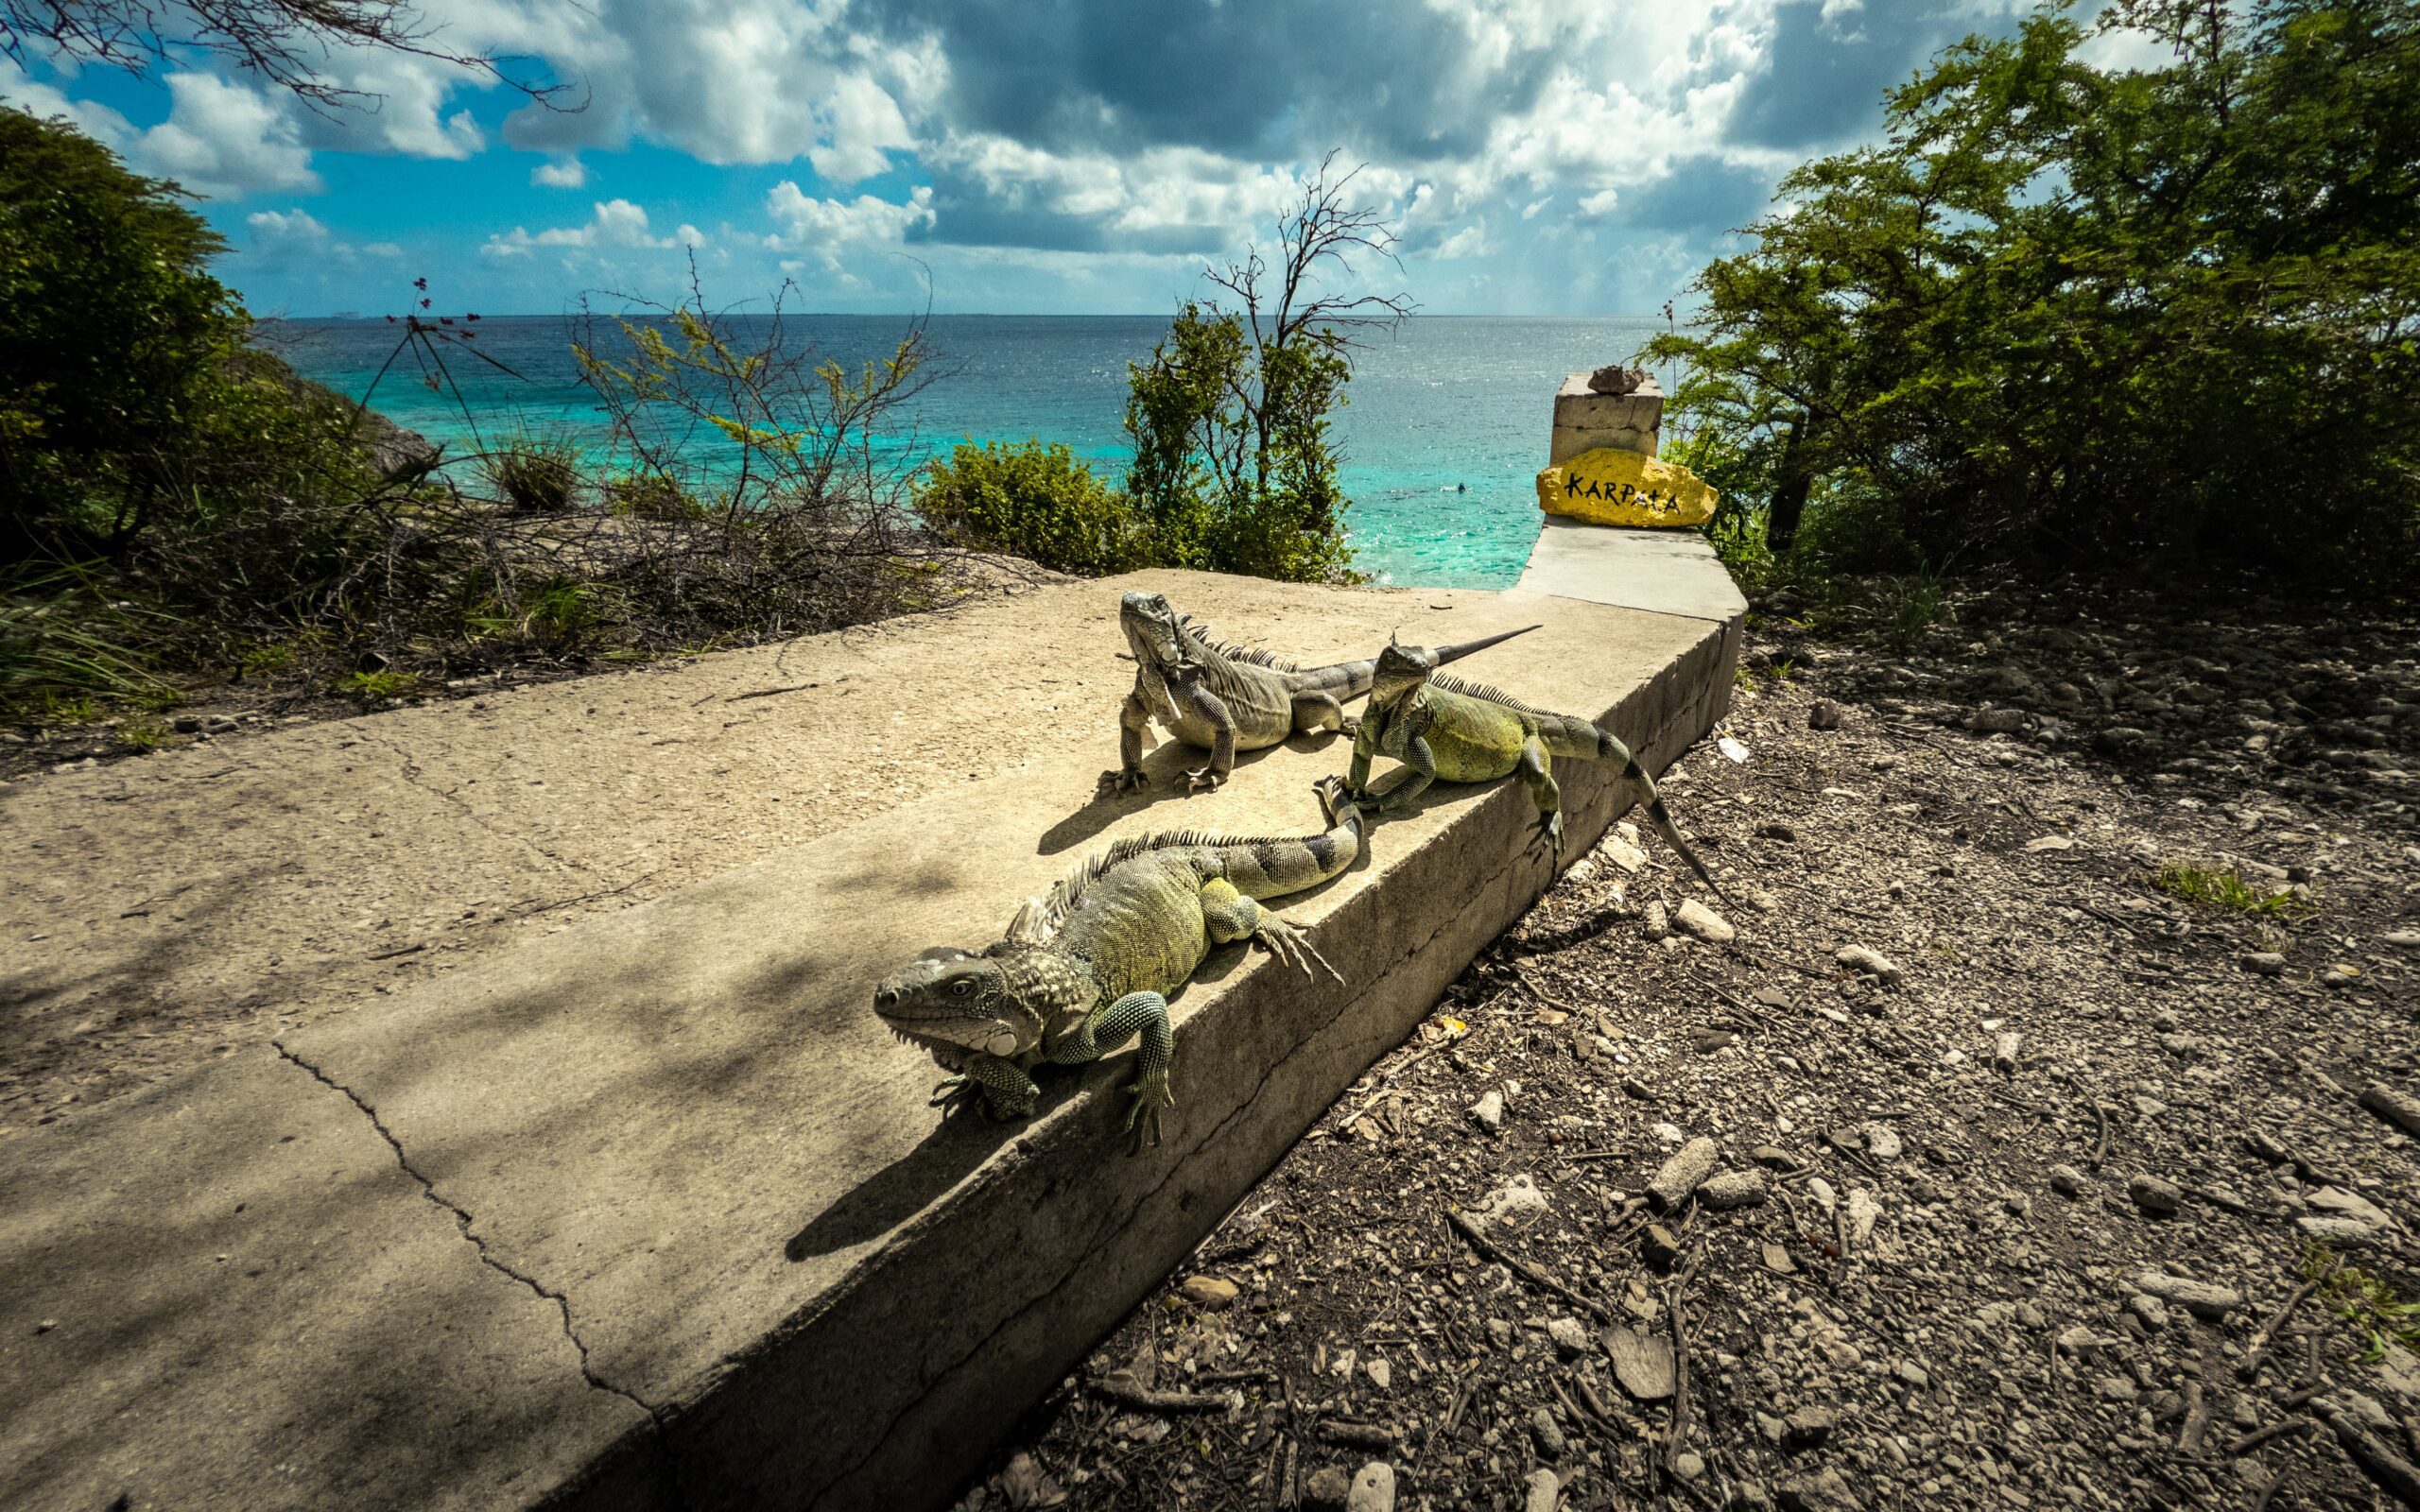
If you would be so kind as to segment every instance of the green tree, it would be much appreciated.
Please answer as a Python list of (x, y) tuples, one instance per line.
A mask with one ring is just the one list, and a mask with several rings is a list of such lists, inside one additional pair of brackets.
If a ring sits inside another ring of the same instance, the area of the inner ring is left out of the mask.
[(1331, 413), (1346, 402), (1356, 332), (1401, 322), (1412, 308), (1407, 296), (1315, 291), (1323, 277), (1351, 277), (1354, 262), (1365, 255), (1394, 261), (1394, 234), (1377, 208), (1349, 203), (1354, 173), (1335, 174), (1333, 153), (1303, 186), (1301, 199), (1280, 223), (1273, 263), (1258, 249), (1206, 275), (1234, 303), (1187, 301), (1148, 363), (1132, 365), (1125, 426), (1135, 447), (1126, 489), (1152, 528), (1156, 558), (1167, 563), (1296, 580), (1325, 580), (1350, 576), (1339, 455), (1329, 436)]
[(60, 549), (75, 556), (121, 551), (170, 485), (177, 457), (250, 323), (232, 294), (206, 270), (224, 244), (172, 183), (133, 175), (106, 147), (64, 123), (0, 107), (0, 566)]
[(1150, 527), (1135, 514), (1127, 497), (1108, 488), (1063, 445), (1030, 439), (1019, 446), (959, 444), (949, 458), (931, 461), (918, 482), (917, 513), (954, 544), (1014, 554), (1054, 570), (1083, 575), (1112, 575), (1150, 563)]
[[(1870, 566), (2010, 558), (2055, 565), (2217, 561), (2389, 577), (2413, 570), (2420, 492), (2420, 5), (2413, 0), (2259, 0), (2248, 7), (2129, 0), (2085, 29), (2054, 4), (2005, 39), (1969, 38), (1889, 98), (1885, 145), (1807, 163), (1782, 180), (1783, 208), (1753, 226), (1754, 247), (1703, 270), (1701, 328), (1653, 339), (1645, 355), (1687, 363), (1675, 417), (1720, 435), (1725, 465), (1781, 548), (1806, 527)], [(2094, 67), (2082, 51), (2094, 33), (2113, 27), (2152, 33), (2170, 47), (2169, 63), (2141, 72)]]

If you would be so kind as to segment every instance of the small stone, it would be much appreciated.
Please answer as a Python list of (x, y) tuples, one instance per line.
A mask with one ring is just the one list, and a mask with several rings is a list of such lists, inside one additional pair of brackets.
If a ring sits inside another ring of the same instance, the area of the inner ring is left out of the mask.
[(1713, 1170), (1719, 1157), (1719, 1148), (1714, 1139), (1702, 1136), (1691, 1140), (1667, 1160), (1649, 1186), (1650, 1205), (1659, 1213), (1668, 1212), (1682, 1205)]
[(1650, 1224), (1644, 1232), (1641, 1243), (1642, 1256), (1649, 1265), (1659, 1272), (1669, 1272), (1678, 1262), (1680, 1251), (1679, 1241), (1671, 1231), (1661, 1224)]
[(1621, 1089), (1626, 1095), (1639, 1101), (1652, 1101), (1654, 1096), (1652, 1090), (1635, 1076), (1625, 1076), (1621, 1083)]
[(2023, 850), (2031, 853), (2059, 852), (2073, 850), (2076, 843), (2071, 836), (2054, 834), (2038, 837), (2026, 843)]
[(1750, 1159), (1755, 1163), (1766, 1168), (1780, 1171), (1795, 1170), (1798, 1162), (1788, 1151), (1770, 1145), (1759, 1145), (1751, 1150)]
[(1641, 1401), (1662, 1400), (1672, 1397), (1675, 1387), (1675, 1367), (1668, 1341), (1622, 1325), (1611, 1325), (1599, 1335), (1617, 1380), (1631, 1396)]
[(1835, 962), (1852, 971), (1875, 977), (1889, 985), (1897, 985), (1903, 979), (1903, 971), (1894, 962), (1865, 947), (1853, 945), (1841, 948), (1835, 954)]
[(1681, 902), (1673, 919), (1679, 928), (1710, 943), (1720, 944), (1732, 942), (1737, 936), (1736, 927), (1695, 899), (1687, 899)]
[(2018, 1064), (2021, 1037), (2016, 1031), (2006, 1031), (1996, 1035), (1993, 1056), (1993, 1062), (1996, 1068), (2004, 1073), (2013, 1073)]
[(1764, 1174), (1757, 1169), (1741, 1169), (1725, 1172), (1708, 1178), (1699, 1187), (1696, 1195), (1701, 1206), (1717, 1211), (1760, 1205), (1767, 1199)]
[(1861, 1512), (1860, 1504), (1851, 1493), (1841, 1473), (1836, 1469), (1826, 1468), (1792, 1477), (1778, 1486), (1779, 1504), (1787, 1512)]
[(1532, 1411), (1530, 1420), (1530, 1431), (1542, 1453), (1549, 1459), (1561, 1459), (1567, 1447), (1566, 1437), (1550, 1410), (1541, 1404)]
[(1837, 1426), (1837, 1415), (1830, 1410), (1819, 1407), (1805, 1407), (1789, 1414), (1786, 1419), (1785, 1446), (1792, 1451), (1801, 1452), (1820, 1447), (1831, 1437)]
[(2420, 950), (2420, 931), (2395, 931), (2385, 934), (2382, 937), (2383, 943), (2401, 949)]
[(1364, 1467), (1355, 1477), (1345, 1503), (1346, 1512), (1392, 1512), (1396, 1492), (1394, 1472), (1389, 1463), (1374, 1461)]
[(2152, 1216), (2169, 1216), (2177, 1211), (2182, 1200), (2182, 1192), (2171, 1183), (2145, 1173), (2138, 1173), (2128, 1179), (2127, 1193), (2140, 1211)]
[(1673, 1456), (1671, 1463), (1672, 1471), (1677, 1478), (1686, 1481), (1693, 1481), (1702, 1477), (1705, 1469), (1703, 1457), (1693, 1451), (1684, 1451)]
[(1352, 1481), (1341, 1468), (1331, 1466), (1313, 1472), (1305, 1488), (1304, 1503), (1307, 1512), (1343, 1512), (1352, 1487)]
[(1776, 1274), (1785, 1275), (1795, 1274), (1798, 1268), (1783, 1246), (1766, 1242), (1761, 1247), (1762, 1262), (1767, 1269)]
[(1896, 1367), (1895, 1374), (1904, 1383), (1920, 1390), (1928, 1388), (1931, 1383), (1929, 1374), (1921, 1366), (1911, 1362), (1903, 1362)]
[(1585, 1352), (1589, 1347), (1589, 1338), (1584, 1327), (1576, 1319), (1569, 1316), (1558, 1316), (1548, 1321), (1547, 1330), (1549, 1337), (1558, 1349), (1566, 1354), (1576, 1355)]
[(2355, 1218), (2304, 1216), (2294, 1220), (2296, 1226), (2305, 1235), (2326, 1244), (2350, 1247), (2361, 1247), (2376, 1244), (2379, 1232), (2367, 1223)]
[(1491, 1222), (1512, 1220), (1516, 1224), (1542, 1215), (1550, 1211), (1549, 1201), (1530, 1175), (1523, 1173), (1512, 1176), (1505, 1185), (1491, 1193), (1478, 1211), (1478, 1215)]
[(1669, 918), (1665, 905), (1659, 901), (1649, 902), (1643, 911), (1643, 927), (1646, 937), (1651, 940), (1660, 940), (1670, 933)]
[(1865, 1123), (1860, 1127), (1868, 1153), (1880, 1160), (1895, 1160), (1901, 1155), (1903, 1146), (1900, 1136), (1888, 1125), (1877, 1121)]
[(2286, 958), (2282, 954), (2274, 952), (2255, 952), (2246, 954), (2239, 957), (2239, 963), (2242, 968), (2256, 974), (2274, 976), (2283, 974), (2286, 967)]
[(1882, 1205), (1872, 1192), (1858, 1187), (1849, 1194), (1845, 1207), (1850, 1241), (1855, 1244), (1862, 1244), (1869, 1239), (1883, 1211)]
[(2015, 1315), (2019, 1325), (2030, 1330), (2039, 1330), (2048, 1326), (2048, 1316), (2031, 1301), (2021, 1301), (2016, 1305)]
[(1504, 1097), (1500, 1090), (1491, 1089), (1467, 1109), (1473, 1118), (1491, 1133), (1498, 1132), (1501, 1126), (1504, 1109)]
[(2069, 1326), (2059, 1334), (2056, 1341), (2056, 1348), (2061, 1353), (2079, 1358), (2087, 1357), (2107, 1347), (2112, 1341), (2096, 1334), (2090, 1328), (2081, 1322)]
[(2062, 1163), (2052, 1166), (2048, 1173), (2048, 1181), (2053, 1190), (2070, 1198), (2083, 1196), (2090, 1186), (2085, 1174), (2073, 1165)]
[(2400, 1091), (2381, 1081), (2368, 1083), (2360, 1094), (2359, 1101), (2363, 1108), (2393, 1124), (2415, 1138), (2420, 1138), (2420, 1098)]
[(1490, 1317), (1485, 1324), (1492, 1342), (1498, 1348), (1510, 1347), (1512, 1337), (1512, 1327), (1508, 1319)]
[(2140, 1392), (2134, 1383), (2116, 1376), (2102, 1376), (2095, 1383), (2095, 1390), (2102, 1399), (2115, 1402), (2130, 1402), (2135, 1400)]
[(1645, 867), (1650, 859), (1645, 850), (1617, 834), (1608, 834), (1599, 844), (1598, 850), (1607, 860), (1630, 873), (1635, 874)]
[(1185, 1278), (1179, 1290), (1188, 1300), (1208, 1311), (1223, 1310), (1236, 1300), (1240, 1291), (1236, 1283), (1222, 1279), (1201, 1275), (1193, 1275)]
[(1066, 1499), (1063, 1489), (1026, 1452), (1014, 1454), (1000, 1473), (1000, 1489), (1009, 1506), (1016, 1511), (1058, 1505)]
[(2149, 1295), (2139, 1294), (2128, 1298), (2127, 1310), (2151, 1332), (2156, 1332), (2164, 1328), (2168, 1321), (2167, 1310), (2158, 1298)]
[(2326, 1186), (2305, 1194), (2305, 1202), (2324, 1215), (2354, 1219), (2376, 1230), (2393, 1226), (2394, 1219), (2361, 1195), (2332, 1186)]
[[(1524, 1512), (1555, 1512), (1561, 1494), (1561, 1483), (1553, 1471), (1541, 1469), (1527, 1476)], [(1558, 1458), (1563, 1451), (1559, 1445), (1552, 1452)]]
[(1729, 1047), (1737, 1042), (1737, 1035), (1725, 1031), (1703, 1031), (1691, 1036), (1691, 1047), (1697, 1054), (1711, 1054)]
[(1809, 729), (1821, 731), (1837, 730), (1841, 725), (1841, 712), (1838, 706), (1829, 699), (1816, 701), (1809, 710), (1807, 721)]
[(2242, 1296), (2232, 1289), (2147, 1270), (2136, 1278), (2135, 1284), (2151, 1297), (2176, 1304), (2201, 1318), (2214, 1321), (2224, 1317), (2243, 1305)]

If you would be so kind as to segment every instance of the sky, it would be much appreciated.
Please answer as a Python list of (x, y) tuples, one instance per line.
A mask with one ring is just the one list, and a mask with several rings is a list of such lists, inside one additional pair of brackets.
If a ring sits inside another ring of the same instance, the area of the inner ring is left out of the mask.
[(1401, 265), (1362, 267), (1363, 287), (1409, 293), (1426, 314), (1635, 314), (1656, 311), (1761, 213), (1789, 166), (1876, 135), (1882, 92), (1968, 32), (2011, 30), (2020, 9), (1996, 0), (425, 0), (419, 11), (445, 49), (515, 56), (520, 75), (568, 80), (579, 110), (555, 109), (456, 67), (385, 51), (337, 52), (322, 72), (372, 98), (367, 108), (320, 112), (256, 79), (194, 62), (147, 76), (0, 60), (0, 98), (72, 117), (144, 172), (182, 182), (232, 246), (216, 269), (258, 315), (381, 314), (405, 309), (423, 277), (439, 310), (553, 314), (596, 290), (680, 300), (694, 266), (712, 304), (737, 304), (795, 281), (795, 309), (1058, 314), (1164, 312), (1201, 290), (1201, 268), (1270, 235), (1300, 176), (1335, 151), (1360, 198), (1397, 221)]

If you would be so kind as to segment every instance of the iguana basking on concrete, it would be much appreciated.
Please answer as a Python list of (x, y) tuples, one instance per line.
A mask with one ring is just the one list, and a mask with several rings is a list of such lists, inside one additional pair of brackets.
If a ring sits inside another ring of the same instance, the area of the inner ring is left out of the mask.
[(1381, 812), (1404, 808), (1438, 778), (1459, 782), (1489, 782), (1518, 773), (1538, 806), (1540, 834), (1561, 853), (1560, 788), (1550, 772), (1551, 757), (1618, 762), (1651, 826), (1720, 898), (1722, 892), (1673, 824), (1651, 778), (1624, 744), (1588, 719), (1537, 710), (1495, 688), (1437, 675), (1438, 654), (1426, 648), (1394, 644), (1377, 659), (1371, 701), (1358, 729), (1347, 784), (1356, 801), (1374, 800), (1367, 784), (1373, 757), (1386, 755), (1404, 764), (1408, 774), (1375, 803)]
[[(1103, 779), (1116, 791), (1143, 785), (1147, 780), (1141, 765), (1146, 727), (1155, 720), (1181, 741), (1211, 751), (1209, 763), (1187, 773), (1187, 792), (1217, 788), (1231, 775), (1236, 752), (1276, 746), (1294, 734), (1326, 730), (1354, 734), (1358, 722), (1343, 713), (1342, 703), (1369, 692), (1375, 662), (1365, 659), (1304, 669), (1258, 649), (1228, 645), (1210, 638), (1200, 626), (1175, 611), (1162, 593), (1129, 592), (1121, 597), (1120, 625), (1137, 664), (1136, 682), (1121, 707), (1120, 767)], [(1441, 665), (1537, 627), (1531, 627), (1434, 651)]]
[(1137, 1141), (1159, 1142), (1161, 1109), (1174, 1106), (1169, 1085), (1172, 1040), (1167, 996), (1184, 983), (1216, 945), (1252, 938), (1310, 975), (1312, 963), (1338, 975), (1297, 927), (1255, 901), (1305, 890), (1341, 873), (1359, 853), (1365, 820), (1332, 776), (1317, 785), (1330, 829), (1307, 837), (1239, 839), (1185, 832), (1124, 839), (1093, 857), (1047, 895), (1031, 899), (1017, 912), (1004, 938), (977, 954), (946, 948), (926, 952), (878, 984), (873, 1011), (904, 1041), (926, 1048), (951, 1075), (936, 1089), (934, 1105), (952, 1109), (977, 1103), (994, 1120), (1030, 1115), (1039, 1093), (1028, 1070), (1041, 1063), (1078, 1064), (1095, 1061), (1140, 1033), (1142, 1049), (1126, 1126)]

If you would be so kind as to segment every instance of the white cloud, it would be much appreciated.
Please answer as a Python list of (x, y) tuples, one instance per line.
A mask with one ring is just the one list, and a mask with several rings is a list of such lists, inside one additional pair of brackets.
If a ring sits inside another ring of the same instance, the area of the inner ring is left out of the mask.
[(694, 226), (683, 223), (668, 237), (652, 234), (648, 211), (631, 201), (619, 198), (594, 204), (590, 220), (579, 226), (544, 229), (533, 234), (518, 225), (510, 232), (491, 236), (481, 250), (484, 255), (501, 258), (530, 255), (538, 248), (653, 249), (705, 246), (707, 237)]
[(1619, 202), (1619, 191), (1615, 188), (1607, 188), (1580, 198), (1576, 206), (1582, 216), (1589, 219), (1602, 218), (1612, 213)]
[(848, 202), (807, 196), (794, 181), (783, 180), (767, 194), (766, 211), (781, 229), (764, 240), (769, 249), (827, 251), (838, 248), (901, 243), (911, 231), (933, 223), (932, 189), (919, 185), (906, 202), (890, 202), (867, 194)]
[(575, 189), (585, 187), (588, 178), (586, 165), (576, 157), (540, 164), (531, 171), (530, 181), (535, 186)]
[(268, 211), (256, 212), (247, 216), (246, 221), (256, 241), (288, 244), (302, 243), (320, 244), (328, 239), (328, 228), (306, 212), (297, 209), (288, 212)]

